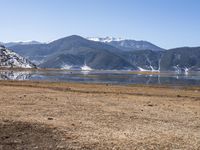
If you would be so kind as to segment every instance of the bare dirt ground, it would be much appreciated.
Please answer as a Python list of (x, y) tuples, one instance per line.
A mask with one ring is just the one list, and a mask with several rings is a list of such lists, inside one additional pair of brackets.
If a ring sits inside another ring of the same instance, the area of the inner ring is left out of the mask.
[(116, 149), (177, 149), (183, 149), (187, 150), (194, 149), (200, 149), (200, 87), (170, 87), (162, 86), (158, 87), (154, 86), (120, 86), (108, 85), (64, 83), (32, 82), (0, 81), (0, 149), (4, 150), (23, 149)]

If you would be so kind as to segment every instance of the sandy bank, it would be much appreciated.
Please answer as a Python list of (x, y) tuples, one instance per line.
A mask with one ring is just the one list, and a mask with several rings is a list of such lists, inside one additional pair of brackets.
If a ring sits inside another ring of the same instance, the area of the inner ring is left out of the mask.
[(120, 86), (93, 84), (58, 83), (38, 82), (32, 82), (0, 81), (0, 149), (85, 149), (196, 149), (200, 148), (200, 87), (173, 87), (141, 86), (137, 85), (133, 86)]

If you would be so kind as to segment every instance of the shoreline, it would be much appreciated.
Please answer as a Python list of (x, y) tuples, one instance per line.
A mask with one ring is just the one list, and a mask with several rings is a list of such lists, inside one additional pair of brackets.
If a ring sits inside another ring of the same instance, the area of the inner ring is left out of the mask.
[[(64, 71), (69, 72), (80, 71), (84, 71), (82, 72), (86, 71), (87, 73), (87, 70), (69, 70), (64, 69), (50, 68), (2, 68), (4, 67), (0, 68), (0, 71), (8, 70), (9, 71), (45, 71), (43, 72), (48, 71)], [(104, 71), (107, 72), (114, 72), (118, 71), (121, 72), (126, 72), (130, 74), (151, 74), (149, 75), (153, 74), (151, 75), (155, 74), (159, 74), (162, 72), (154, 71), (145, 71), (129, 70), (88, 70), (90, 72), (94, 71), (101, 72), (101, 71), (104, 72)]]
[(60, 86), (58, 85), (77, 85), (77, 86), (81, 85), (102, 86), (119, 87), (126, 87), (130, 88), (132, 87), (136, 87), (141, 88), (139, 87), (154, 88), (158, 88), (175, 89), (196, 90), (200, 90), (200, 86), (196, 85), (185, 85), (173, 84), (175, 85), (167, 84), (136, 84), (116, 83), (108, 83), (84, 82), (62, 81), (57, 81), (39, 80), (0, 80), (0, 84), (2, 85), (15, 86), (24, 86), (33, 84), (34, 85), (41, 84), (45, 85), (52, 84)]

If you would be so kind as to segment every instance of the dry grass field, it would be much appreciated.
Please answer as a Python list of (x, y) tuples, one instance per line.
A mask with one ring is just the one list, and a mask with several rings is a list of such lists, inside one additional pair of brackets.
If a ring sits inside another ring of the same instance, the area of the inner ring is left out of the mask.
[(193, 150), (200, 149), (200, 87), (183, 87), (151, 86), (133, 85), (135, 86), (123, 86), (99, 84), (52, 83), (48, 82), (12, 81), (0, 81), (0, 149), (4, 150), (23, 149), (42, 149), (101, 149), (147, 149), (151, 150), (158, 149), (178, 149)]

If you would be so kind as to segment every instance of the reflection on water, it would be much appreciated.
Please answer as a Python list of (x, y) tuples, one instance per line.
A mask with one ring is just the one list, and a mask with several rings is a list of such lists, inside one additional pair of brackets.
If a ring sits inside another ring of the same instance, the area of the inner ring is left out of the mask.
[(12, 71), (0, 71), (0, 80), (27, 80), (31, 78), (31, 73), (29, 72), (24, 71), (20, 72)]
[(156, 84), (183, 85), (200, 85), (200, 72), (194, 72), (187, 74), (179, 74), (172, 72), (167, 72), (159, 74), (142, 74), (138, 73), (136, 74), (132, 72), (124, 71), (92, 71), (88, 72), (80, 71), (0, 71), (0, 80), (42, 80), (49, 81), (70, 82), (79, 82), (96, 83), (100, 83), (121, 84), (148, 84), (146, 85), (152, 84)]

